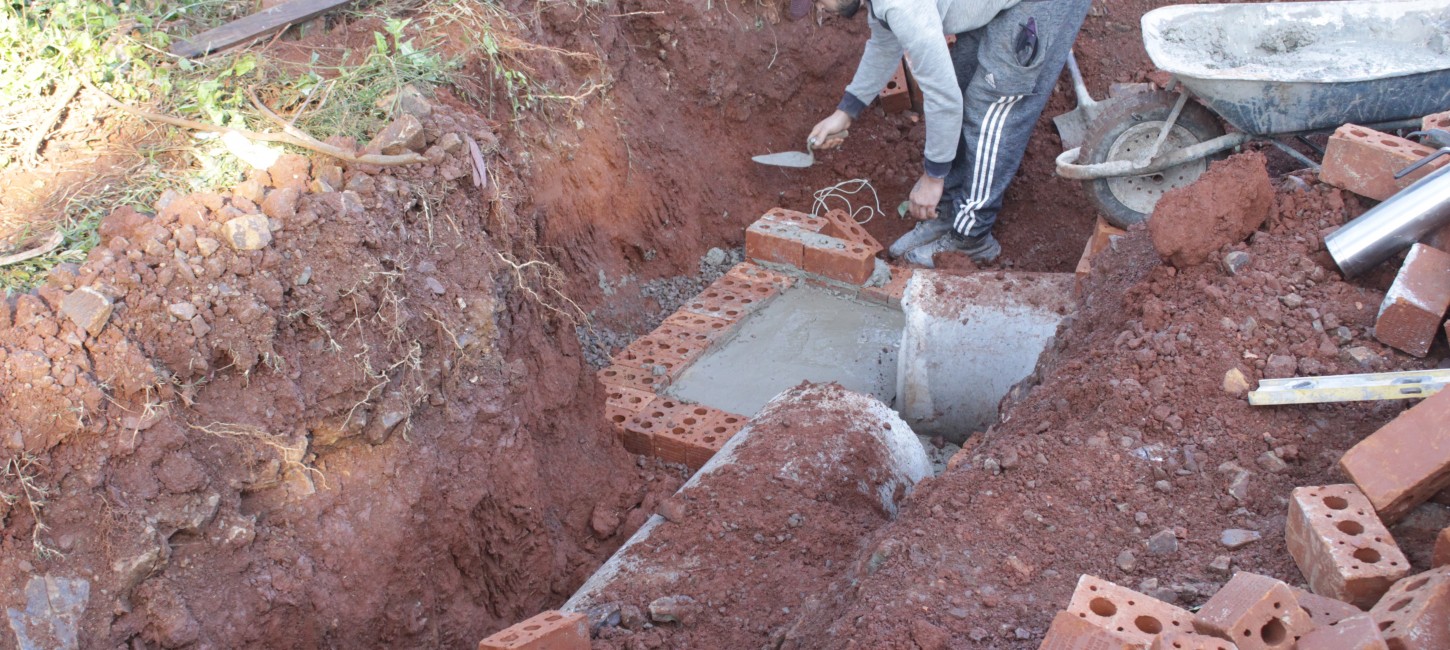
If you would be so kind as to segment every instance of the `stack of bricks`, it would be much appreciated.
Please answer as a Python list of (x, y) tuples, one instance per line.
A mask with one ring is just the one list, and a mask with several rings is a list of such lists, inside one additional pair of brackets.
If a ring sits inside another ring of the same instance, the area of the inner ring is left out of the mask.
[(868, 281), (875, 269), (876, 257), (883, 247), (846, 213), (838, 210), (828, 212), (822, 217), (776, 208), (767, 213), (749, 227), (746, 234), (746, 254), (750, 259), (765, 263), (782, 265), (852, 286), (860, 286)]
[(1343, 601), (1364, 609), (1373, 606), (1390, 586), (1409, 572), (1409, 563), (1363, 493), (1353, 484), (1297, 488), (1291, 494), (1286, 532), (1288, 550), (1315, 594)]
[(1404, 178), (1396, 179), (1394, 174), (1434, 153), (1434, 149), (1409, 140), (1353, 124), (1348, 124), (1339, 128), (1331, 137), (1326, 147), (1320, 178), (1324, 182), (1372, 199), (1383, 201), (1447, 163), (1444, 158), (1431, 163)]
[(558, 612), (551, 609), (507, 628), (481, 641), (477, 650), (588, 650), (591, 645), (587, 619), (583, 614)]
[(654, 456), (698, 469), (739, 430), (748, 418), (700, 405), (682, 403), (661, 394), (674, 380), (715, 345), (725, 341), (745, 318), (794, 284), (794, 278), (746, 262), (735, 267), (669, 317), (656, 329), (615, 354), (612, 365), (596, 373), (606, 392), (605, 416), (616, 428), (626, 449), (632, 453)]
[(1374, 332), (1376, 339), (1385, 344), (1417, 357), (1424, 357), (1442, 328), (1447, 310), (1450, 310), (1450, 253), (1418, 243), (1412, 246), (1391, 287), (1387, 292), (1380, 308)]

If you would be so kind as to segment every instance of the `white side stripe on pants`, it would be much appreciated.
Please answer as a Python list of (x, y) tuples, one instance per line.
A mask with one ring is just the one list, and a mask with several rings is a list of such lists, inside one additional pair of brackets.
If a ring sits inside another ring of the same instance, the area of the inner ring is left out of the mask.
[(975, 224), (977, 213), (989, 200), (999, 151), (1007, 118), (1014, 106), (1025, 95), (1003, 96), (990, 106), (983, 120), (977, 144), (972, 185), (966, 201), (960, 206), (954, 222), (954, 229), (959, 233), (966, 235)]

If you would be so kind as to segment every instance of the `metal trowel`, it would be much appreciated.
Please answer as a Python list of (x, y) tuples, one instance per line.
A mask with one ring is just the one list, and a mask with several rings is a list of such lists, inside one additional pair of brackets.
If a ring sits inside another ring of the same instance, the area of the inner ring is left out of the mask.
[[(808, 139), (806, 152), (784, 152), (761, 155), (752, 157), (753, 161), (762, 164), (781, 167), (794, 168), (806, 168), (812, 166), (814, 162), (814, 151), (815, 143), (813, 139)], [(842, 131), (834, 135), (844, 138), (848, 135), (848, 131)]]

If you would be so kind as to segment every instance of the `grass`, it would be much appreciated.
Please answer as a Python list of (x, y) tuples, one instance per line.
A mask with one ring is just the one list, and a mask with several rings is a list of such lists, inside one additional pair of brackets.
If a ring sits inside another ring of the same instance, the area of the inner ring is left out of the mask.
[[(117, 99), (156, 112), (242, 129), (271, 127), (250, 105), (245, 90), (252, 87), (279, 114), (292, 115), (296, 125), (320, 139), (340, 134), (363, 140), (386, 124), (390, 112), (379, 102), (409, 83), (423, 90), (454, 82), (462, 62), (439, 53), (438, 43), (409, 35), (419, 31), (409, 20), (375, 14), (382, 26), (365, 52), (343, 52), (338, 63), (324, 65), (316, 56), (304, 66), (269, 58), (265, 47), (187, 60), (168, 54), (171, 42), (248, 14), (255, 6), (254, 0), (130, 0), (62, 0), (34, 2), (0, 1), (0, 85), (0, 174), (27, 166), (29, 134), (55, 102), (54, 95), (72, 79), (85, 78)], [(43, 281), (49, 269), (62, 262), (81, 261), (96, 242), (95, 227), (110, 209), (122, 204), (143, 208), (166, 190), (190, 191), (219, 189), (240, 181), (246, 167), (216, 139), (191, 138), (192, 134), (163, 130), (160, 143), (132, 143), (142, 154), (136, 164), (149, 166), (148, 173), (126, 175), (126, 180), (100, 186), (94, 182), (68, 195), (56, 214), (36, 225), (33, 215), (0, 217), (0, 249), (27, 239), (27, 229), (59, 229), (66, 239), (54, 253), (0, 269), (0, 291), (26, 291)]]

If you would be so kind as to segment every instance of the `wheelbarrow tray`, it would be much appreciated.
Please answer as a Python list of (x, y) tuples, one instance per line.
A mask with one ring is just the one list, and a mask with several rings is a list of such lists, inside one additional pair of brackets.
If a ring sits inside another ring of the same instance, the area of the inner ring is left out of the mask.
[(1418, 117), (1450, 109), (1450, 3), (1445, 0), (1357, 0), (1324, 2), (1180, 5), (1153, 10), (1142, 17), (1143, 38), (1148, 53), (1156, 67), (1174, 75), (1189, 91), (1232, 125), (1251, 135), (1287, 134), (1336, 127), (1346, 123), (1371, 124)]

